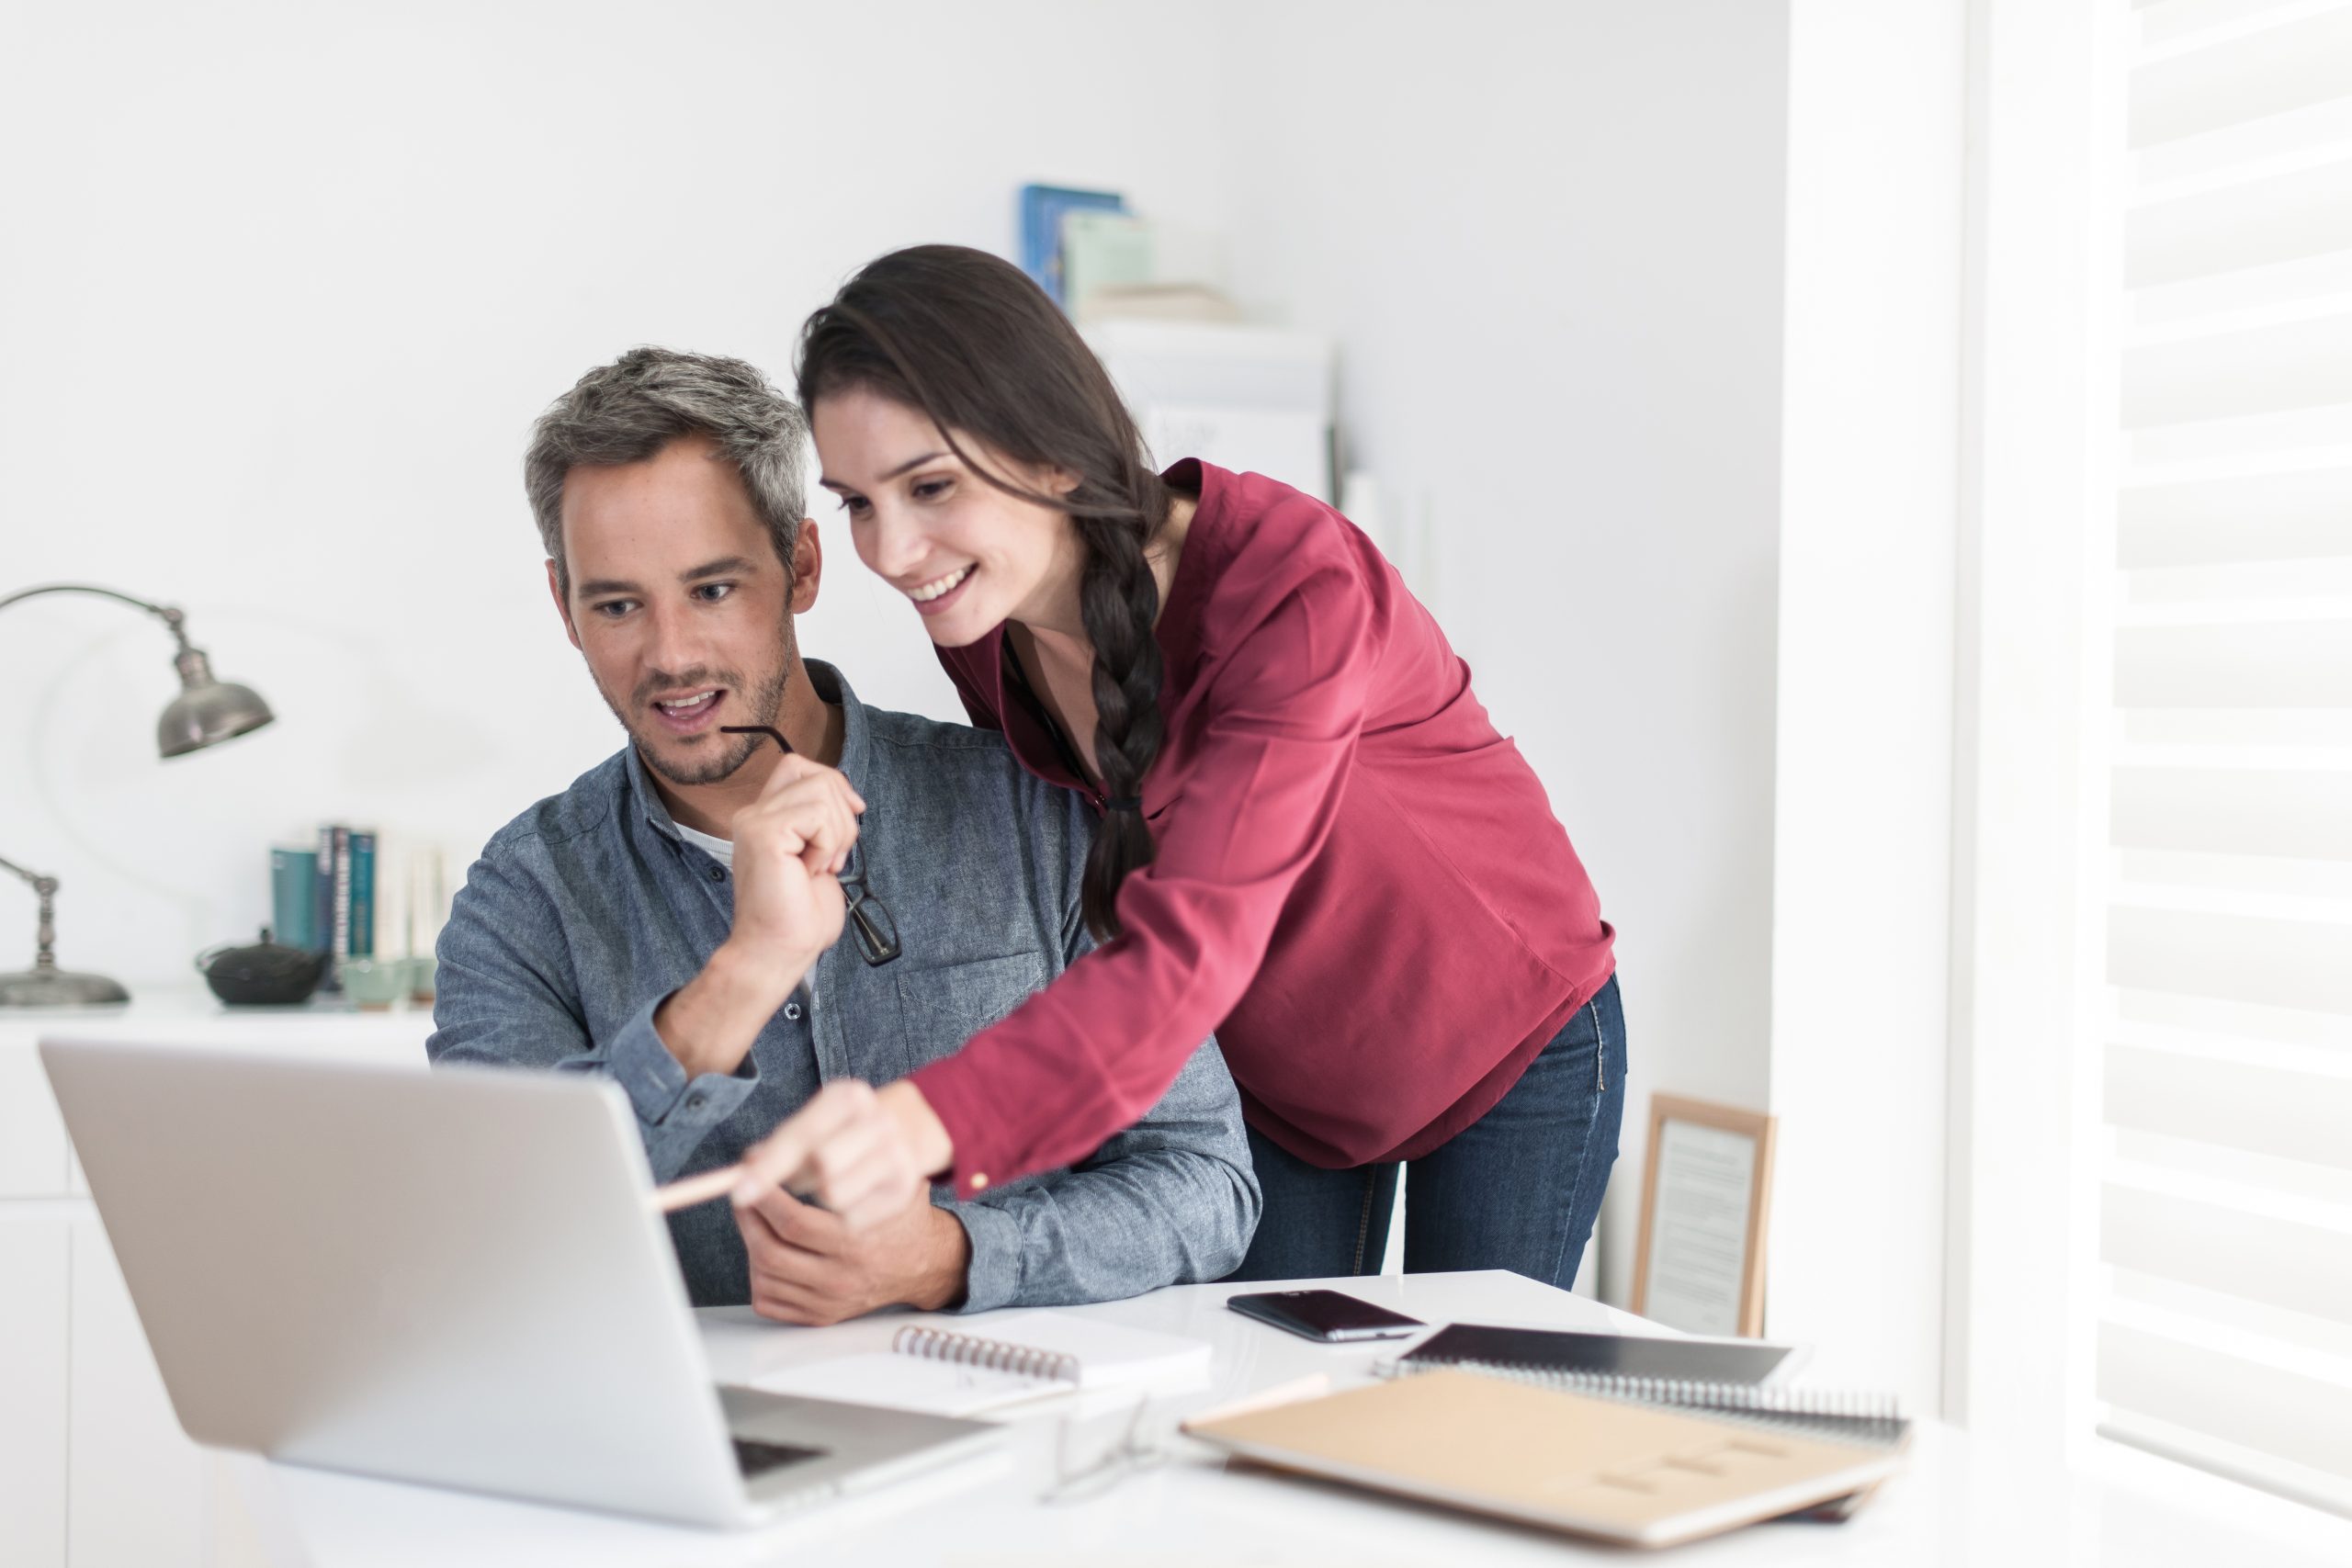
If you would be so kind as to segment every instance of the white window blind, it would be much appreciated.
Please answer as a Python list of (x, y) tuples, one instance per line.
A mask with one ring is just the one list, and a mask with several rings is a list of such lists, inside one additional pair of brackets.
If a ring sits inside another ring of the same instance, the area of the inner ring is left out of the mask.
[(2107, 1434), (2316, 1504), (2352, 1514), (2352, 0), (2164, 0), (2134, 9), (2123, 334), (2111, 806), (2097, 1390)]

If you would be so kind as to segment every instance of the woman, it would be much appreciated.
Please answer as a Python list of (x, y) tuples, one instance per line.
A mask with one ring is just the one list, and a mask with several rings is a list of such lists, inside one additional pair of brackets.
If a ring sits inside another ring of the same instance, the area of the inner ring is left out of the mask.
[(753, 1151), (742, 1193), (788, 1179), (861, 1224), (914, 1199), (925, 1176), (950, 1171), (959, 1194), (1080, 1157), (1154, 1104), (1199, 1040), (1215, 1032), (1242, 1094), (1265, 1214), (1239, 1279), (1298, 1278), (1378, 1270), (1398, 1161), (1410, 1163), (1405, 1258), (1411, 1270), (1506, 1268), (1565, 1287), (1572, 1280), (1615, 1156), (1625, 1064), (1608, 925), (1537, 778), (1470, 693), (1467, 670), (1375, 547), (1335, 511), (1277, 481), (1188, 460), (1155, 475), (1114, 385), (1059, 310), (1022, 272), (977, 250), (926, 245), (874, 261), (806, 324), (797, 375), (829, 488), (842, 500), (860, 558), (911, 600), (976, 724), (1002, 730), (1024, 767), (1084, 793), (1100, 815), (1084, 881), (1084, 915), (1101, 947), (956, 1055), (877, 1093), (837, 1084)]

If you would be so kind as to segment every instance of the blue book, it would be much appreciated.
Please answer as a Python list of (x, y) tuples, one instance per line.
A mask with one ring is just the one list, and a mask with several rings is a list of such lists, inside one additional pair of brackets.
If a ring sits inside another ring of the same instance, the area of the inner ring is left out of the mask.
[(274, 939), (279, 943), (306, 951), (317, 951), (317, 856), (313, 851), (273, 847), (271, 853)]
[(1020, 190), (1022, 266), (1057, 303), (1066, 306), (1061, 254), (1063, 214), (1074, 209), (1127, 211), (1124, 197), (1118, 193), (1029, 184)]

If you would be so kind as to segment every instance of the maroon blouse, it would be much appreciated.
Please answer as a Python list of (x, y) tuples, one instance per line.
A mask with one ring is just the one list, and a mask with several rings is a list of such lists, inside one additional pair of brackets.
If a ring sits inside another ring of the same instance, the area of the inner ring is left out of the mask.
[[(1186, 459), (1166, 478), (1199, 501), (1159, 623), (1166, 739), (1142, 790), (1158, 858), (1125, 879), (1116, 900), (1125, 933), (1080, 960), (1005, 1020), (912, 1077), (953, 1138), (959, 1194), (1078, 1160), (1156, 1104), (1203, 1037), (1216, 1034), (1253, 1127), (1309, 1163), (1333, 1168), (1424, 1155), (1483, 1115), (1612, 972), (1612, 930), (1535, 773), (1472, 694), (1467, 668), (1373, 543), (1336, 511), (1279, 482)], [(967, 648), (938, 650), (976, 724), (1002, 731), (1031, 772), (1101, 801), (1005, 673), (1001, 627)]]

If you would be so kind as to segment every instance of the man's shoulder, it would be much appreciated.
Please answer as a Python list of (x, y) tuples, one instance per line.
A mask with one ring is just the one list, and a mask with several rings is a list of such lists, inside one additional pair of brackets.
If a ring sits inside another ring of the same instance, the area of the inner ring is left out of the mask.
[(865, 711), (869, 741), (880, 764), (889, 768), (906, 787), (933, 791), (953, 786), (967, 789), (979, 784), (995, 783), (1027, 804), (1049, 806), (1057, 812), (1078, 800), (1074, 793), (1046, 783), (1022, 766), (1001, 732), (917, 715), (868, 707)]
[(922, 715), (866, 705), (863, 711), (870, 741), (901, 750), (935, 750), (960, 753), (977, 753), (982, 765), (992, 765), (996, 761), (1017, 767), (1001, 734), (956, 722), (940, 720)]
[(496, 831), (486, 843), (481, 858), (494, 863), (527, 860), (560, 852), (563, 847), (600, 833), (617, 818), (620, 802), (628, 790), (628, 752), (625, 748), (577, 777), (563, 792), (539, 799)]

